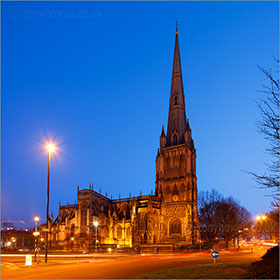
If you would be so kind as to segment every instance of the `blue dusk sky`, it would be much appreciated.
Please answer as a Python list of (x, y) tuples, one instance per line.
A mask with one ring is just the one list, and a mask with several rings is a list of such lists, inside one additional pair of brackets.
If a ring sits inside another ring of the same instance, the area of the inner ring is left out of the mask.
[(1, 205), (2, 221), (24, 221), (28, 227), (36, 214), (45, 220), (47, 170), (47, 155), (42, 147), (47, 138), (58, 143), (59, 151), (53, 156), (51, 166), (50, 211), (57, 215), (59, 203), (74, 203), (78, 184), (82, 189), (93, 183), (94, 189), (115, 198), (131, 195), (148, 194), (155, 188), (155, 162), (162, 125), (167, 126), (168, 111), (175, 35), (175, 21), (179, 20), (179, 37), (187, 116), (190, 122), (197, 153), (197, 174), (199, 191), (215, 189), (226, 196), (231, 195), (254, 215), (270, 210), (271, 198), (268, 191), (258, 189), (252, 178), (242, 170), (261, 173), (265, 171), (265, 161), (269, 159), (264, 150), (269, 145), (257, 131), (256, 121), (261, 117), (254, 101), (262, 97), (262, 85), (268, 82), (258, 69), (257, 64), (276, 71), (273, 57), (279, 58), (279, 2), (252, 2), (25, 2), (2, 2), (2, 71), (1, 98), (2, 152)]

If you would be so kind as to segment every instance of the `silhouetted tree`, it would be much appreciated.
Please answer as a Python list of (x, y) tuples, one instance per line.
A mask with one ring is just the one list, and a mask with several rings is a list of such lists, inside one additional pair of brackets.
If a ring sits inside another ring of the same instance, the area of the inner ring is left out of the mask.
[(248, 211), (243, 207), (235, 200), (231, 197), (224, 199), (219, 203), (217, 214), (220, 226), (218, 233), (219, 237), (226, 241), (226, 246), (228, 249), (228, 243), (230, 240), (237, 239), (241, 236), (245, 237), (246, 234), (250, 226), (250, 215)]
[(249, 230), (250, 226), (250, 215), (248, 211), (243, 207), (235, 200), (231, 197), (225, 198), (215, 190), (210, 191), (212, 192), (203, 192), (199, 193), (198, 200), (199, 209), (200, 231), (201, 236), (202, 240), (209, 242), (215, 241), (216, 238), (223, 239), (226, 243), (226, 247), (228, 247), (228, 242), (236, 238), (238, 239), (240, 236), (245, 237)]
[[(260, 70), (264, 73), (268, 81), (268, 85), (264, 85), (263, 90), (264, 96), (256, 103), (259, 109), (261, 114), (261, 119), (257, 122), (257, 126), (259, 131), (269, 143), (269, 147), (265, 150), (271, 157), (270, 161), (266, 163), (266, 172), (262, 174), (257, 174), (253, 172), (249, 172), (254, 178), (258, 185), (262, 188), (267, 188), (271, 190), (277, 204), (279, 205), (279, 169), (279, 78), (274, 78), (270, 71), (268, 71), (263, 68), (258, 66)], [(276, 61), (277, 69), (279, 69), (279, 60), (274, 60)], [(275, 74), (279, 77), (279, 71)]]
[(200, 231), (201, 239), (208, 242), (214, 241), (217, 236), (217, 233), (219, 225), (219, 221), (217, 215), (218, 208), (220, 203), (222, 199), (222, 195), (220, 194), (215, 190), (211, 190), (211, 192), (205, 191), (207, 192), (200, 192), (198, 196), (199, 219), (200, 223)]

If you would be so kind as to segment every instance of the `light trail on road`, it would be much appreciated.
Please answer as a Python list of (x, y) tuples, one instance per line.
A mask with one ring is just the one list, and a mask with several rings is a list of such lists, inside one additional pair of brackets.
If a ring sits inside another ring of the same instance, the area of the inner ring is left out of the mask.
[[(83, 261), (69, 257), (69, 262), (63, 262), (61, 258), (53, 259), (47, 263), (35, 264), (30, 267), (24, 267), (23, 262), (15, 261), (13, 267), (10, 265), (1, 264), (1, 278), (8, 279), (106, 279), (110, 278), (117, 279), (125, 279), (141, 273), (155, 271), (164, 269), (206, 264), (212, 264), (213, 260), (210, 253), (191, 253), (187, 254), (151, 255), (143, 255), (125, 256), (117, 258), (113, 258), (93, 259), (87, 255), (88, 258), (82, 258)], [(221, 253), (218, 263), (239, 262), (247, 262), (249, 263), (260, 259), (260, 258), (265, 252), (260, 250), (253, 253), (227, 252)], [(2, 257), (1, 260), (3, 261), (12, 259), (12, 257)]]

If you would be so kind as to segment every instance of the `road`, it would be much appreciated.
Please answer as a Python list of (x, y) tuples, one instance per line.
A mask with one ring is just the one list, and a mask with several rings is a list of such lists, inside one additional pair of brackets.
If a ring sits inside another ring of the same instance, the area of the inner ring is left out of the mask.
[[(81, 258), (74, 258), (67, 256), (60, 258), (50, 258), (47, 264), (43, 263), (24, 266), (24, 257), (7, 257), (1, 256), (1, 279), (113, 279), (111, 278), (120, 279), (128, 278), (134, 275), (141, 273), (171, 268), (213, 263), (210, 253), (201, 253), (176, 254), (154, 255), (144, 255), (122, 256), (106, 258), (87, 257)], [(218, 259), (218, 263), (231, 262), (250, 262), (258, 260), (265, 252), (263, 249), (252, 253), (230, 252), (222, 252)]]

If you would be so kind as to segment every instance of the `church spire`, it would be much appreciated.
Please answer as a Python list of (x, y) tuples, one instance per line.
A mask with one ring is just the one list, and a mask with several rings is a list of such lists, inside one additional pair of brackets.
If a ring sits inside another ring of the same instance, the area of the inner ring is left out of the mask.
[(178, 31), (178, 22), (176, 22), (175, 45), (172, 77), (170, 98), (169, 111), (168, 123), (167, 134), (167, 145), (169, 146), (176, 145), (184, 143), (184, 134), (186, 130), (186, 115), (184, 95), (183, 86), (181, 65), (180, 56), (179, 46)]

